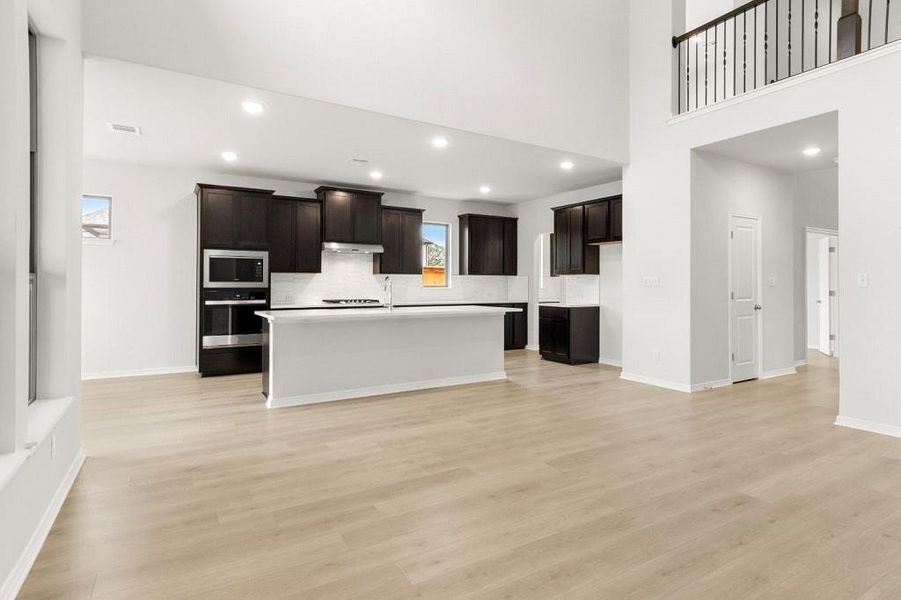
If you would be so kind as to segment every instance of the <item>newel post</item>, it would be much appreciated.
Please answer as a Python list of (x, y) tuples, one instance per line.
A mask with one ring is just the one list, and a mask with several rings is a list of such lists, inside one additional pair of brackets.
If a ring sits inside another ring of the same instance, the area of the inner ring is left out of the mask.
[(837, 58), (839, 60), (853, 56), (861, 52), (862, 24), (862, 19), (859, 13), (859, 0), (842, 0), (842, 9), (841, 16), (837, 24)]

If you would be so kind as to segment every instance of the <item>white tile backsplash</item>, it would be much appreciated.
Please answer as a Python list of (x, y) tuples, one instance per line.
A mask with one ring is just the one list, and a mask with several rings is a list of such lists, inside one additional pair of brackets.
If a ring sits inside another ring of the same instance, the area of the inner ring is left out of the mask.
[(600, 277), (597, 275), (570, 275), (568, 276), (561, 276), (562, 286), (561, 301), (570, 304), (598, 304), (600, 299)]
[[(371, 298), (384, 300), (383, 281), (385, 275), (373, 275), (372, 255), (358, 255), (323, 252), (322, 257), (322, 273), (312, 274), (273, 273), (271, 279), (272, 296), (271, 300), (272, 306), (314, 304), (326, 298)], [(407, 302), (430, 302), (459, 301), (484, 302), (528, 302), (528, 277), (482, 276), (469, 276), (453, 275), (450, 288), (423, 288), (421, 275), (391, 275), (395, 305)]]

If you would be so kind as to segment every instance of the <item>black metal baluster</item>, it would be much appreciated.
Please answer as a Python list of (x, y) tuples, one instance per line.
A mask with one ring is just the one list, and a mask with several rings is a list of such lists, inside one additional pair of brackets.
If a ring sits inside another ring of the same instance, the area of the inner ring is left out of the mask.
[(698, 43), (694, 43), (696, 52), (695, 60), (696, 66), (695, 74), (696, 72), (695, 81), (695, 90), (696, 110), (698, 107), (699, 98), (698, 87), (698, 82), (700, 78), (700, 72), (698, 66), (698, 57), (699, 51), (698, 47)]
[(743, 15), (743, 94), (747, 91), (747, 45), (747, 26), (746, 11)]
[(775, 45), (776, 49), (775, 64), (775, 80), (778, 81), (779, 77), (779, 18), (778, 20), (779, 12), (779, 0), (776, 0), (775, 21)]
[(869, 1), (868, 20), (868, 44), (867, 46), (868, 50), (872, 48), (871, 39), (872, 41), (872, 25), (873, 21), (872, 14), (873, 16), (872, 5), (872, 0)]
[(828, 61), (830, 65), (832, 61), (833, 27), (833, 7), (835, 0), (829, 0), (829, 28), (828, 51)]
[(686, 112), (690, 111), (690, 53), (691, 43), (690, 39), (685, 41), (686, 53)]
[(753, 53), (754, 61), (754, 69), (753, 84), (755, 91), (757, 87), (757, 75), (759, 66), (757, 61), (759, 56), (758, 51), (758, 6), (754, 6), (754, 55)]
[(681, 95), (681, 84), (678, 80), (681, 76), (681, 42), (677, 47), (677, 74), (676, 78), (677, 94), (677, 114), (682, 114)]
[[(733, 96), (737, 95), (737, 46), (737, 19), (733, 17), (732, 21), (733, 23)], [(725, 78), (724, 80), (724, 97), (725, 95)], [(725, 47), (724, 49), (724, 56), (725, 54)], [(725, 24), (724, 26), (724, 32), (725, 30)]]
[(769, 1), (765, 5), (765, 19), (764, 17), (765, 24), (764, 47), (765, 58), (764, 85), (767, 85), (769, 79), (768, 66), (768, 9)]
[(705, 50), (704, 56), (705, 56), (704, 82), (705, 86), (705, 108), (708, 104), (708, 64), (709, 60), (708, 55), (708, 34), (709, 30), (705, 30), (705, 36), (704, 40)]
[(801, 0), (802, 9), (801, 30), (801, 72), (803, 73), (805, 70), (805, 50), (804, 35), (804, 31), (806, 27), (806, 15), (805, 6), (807, 0)]
[(819, 0), (815, 0), (814, 28), (815, 42), (814, 40), (815, 52), (815, 68), (819, 67), (818, 66), (818, 34), (819, 22), (818, 24), (819, 10), (818, 6), (819, 4)]
[(788, 53), (788, 77), (792, 77), (792, 0), (788, 0), (788, 43), (787, 47)]
[(725, 99), (727, 95), (727, 57), (728, 45), (727, 38), (728, 40), (727, 22), (724, 22), (723, 51), (723, 81), (724, 93), (723, 98)]
[(891, 0), (886, 0), (886, 6), (885, 29), (885, 43), (888, 44), (889, 42), (889, 34), (890, 12), (890, 4)]
[[(718, 88), (717, 79), (717, 69), (715, 68), (713, 69), (714, 87), (714, 103), (718, 102), (717, 101), (717, 92)], [(714, 25), (714, 42), (715, 54), (718, 47), (718, 25)], [(724, 99), (725, 97), (725, 78), (724, 80)], [(725, 33), (724, 38), (725, 40)]]

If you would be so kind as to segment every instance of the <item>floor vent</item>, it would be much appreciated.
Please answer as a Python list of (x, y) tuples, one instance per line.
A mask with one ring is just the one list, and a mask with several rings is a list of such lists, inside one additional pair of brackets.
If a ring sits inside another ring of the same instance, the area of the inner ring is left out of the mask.
[(139, 127), (135, 126), (117, 123), (109, 123), (110, 129), (114, 132), (128, 134), (137, 136), (141, 136), (141, 131)]

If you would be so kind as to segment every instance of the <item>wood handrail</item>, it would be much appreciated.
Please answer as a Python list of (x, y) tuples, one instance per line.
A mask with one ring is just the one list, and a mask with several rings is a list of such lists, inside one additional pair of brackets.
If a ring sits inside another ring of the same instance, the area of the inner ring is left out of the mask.
[(704, 24), (678, 36), (673, 36), (672, 44), (675, 49), (681, 42), (689, 39), (694, 36), (727, 21), (736, 16), (753, 9), (760, 5), (768, 2), (770, 0), (752, 0)]

